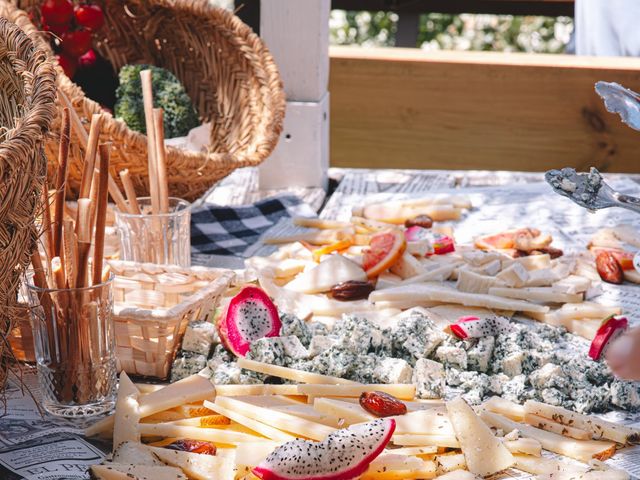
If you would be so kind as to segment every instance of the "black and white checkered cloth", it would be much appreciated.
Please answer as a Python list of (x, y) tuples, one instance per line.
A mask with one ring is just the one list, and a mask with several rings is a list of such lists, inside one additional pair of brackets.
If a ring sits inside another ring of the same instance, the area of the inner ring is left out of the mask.
[(191, 241), (192, 253), (199, 254), (226, 255), (241, 256), (245, 250), (259, 239), (260, 235), (277, 223), (281, 218), (296, 216), (315, 216), (313, 209), (295, 196), (280, 196), (263, 200), (254, 204), (234, 207), (227, 207), (206, 204), (193, 209), (191, 215)]

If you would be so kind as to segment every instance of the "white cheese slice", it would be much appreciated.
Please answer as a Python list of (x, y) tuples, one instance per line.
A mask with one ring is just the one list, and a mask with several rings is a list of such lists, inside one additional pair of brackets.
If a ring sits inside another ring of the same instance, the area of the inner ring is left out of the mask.
[(522, 454), (531, 455), (539, 457), (541, 456), (542, 447), (539, 441), (532, 438), (519, 438), (514, 440), (508, 440), (504, 439), (504, 444), (507, 449), (513, 454)]
[(477, 293), (481, 293), (485, 294), (490, 293), (490, 288), (505, 285), (501, 280), (495, 277), (487, 275), (482, 275), (469, 270), (463, 270), (465, 269), (459, 271), (456, 286), (457, 290), (462, 292)]
[(286, 285), (285, 288), (292, 291), (309, 294), (320, 293), (329, 291), (335, 285), (343, 282), (352, 281), (367, 281), (367, 276), (361, 266), (339, 254), (329, 255), (329, 256), (315, 267), (301, 273), (293, 280)]
[(238, 367), (261, 373), (299, 382), (303, 383), (318, 384), (358, 384), (356, 382), (336, 377), (327, 376), (270, 364), (255, 361), (240, 357), (237, 361)]
[(545, 313), (549, 311), (548, 307), (519, 300), (506, 299), (492, 295), (460, 292), (450, 287), (434, 283), (405, 285), (372, 292), (369, 297), (370, 301), (374, 303), (381, 301), (412, 301), (416, 305), (422, 305), (426, 302), (453, 303), (471, 306), (490, 308), (495, 309)]
[(583, 293), (588, 291), (592, 284), (592, 281), (588, 278), (582, 276), (576, 275), (569, 275), (569, 276), (559, 281), (554, 283), (551, 288), (555, 290), (563, 293), (572, 294)]
[(180, 469), (174, 467), (160, 466), (146, 466), (109, 463), (104, 465), (95, 465), (90, 467), (91, 473), (101, 480), (119, 480), (123, 479), (130, 480), (188, 480), (186, 475), (184, 475)]
[(245, 395), (258, 396), (285, 395), (298, 395), (298, 385), (292, 384), (273, 385), (271, 384), (255, 384), (251, 385), (219, 385), (215, 386), (217, 395), (224, 396), (247, 396)]
[(488, 292), (490, 294), (504, 297), (531, 301), (535, 302), (556, 303), (578, 303), (583, 301), (583, 295), (579, 293), (575, 294), (571, 294), (559, 292), (552, 287), (539, 287), (517, 288), (491, 287)]
[(489, 411), (503, 415), (515, 421), (523, 421), (526, 413), (524, 406), (520, 405), (498, 396), (494, 396), (484, 402), (482, 406)]
[(520, 263), (514, 261), (511, 265), (504, 269), (496, 275), (496, 278), (504, 282), (506, 286), (511, 287), (521, 287), (525, 285), (529, 278), (529, 274), (526, 268)]
[(594, 438), (598, 439), (602, 438), (614, 441), (621, 444), (636, 443), (640, 440), (640, 429), (629, 427), (601, 419), (597, 417), (582, 414), (559, 407), (550, 405), (540, 402), (530, 400), (525, 403), (524, 408), (527, 413), (550, 419), (560, 424), (567, 425), (577, 429), (585, 430), (591, 433)]
[(588, 440), (592, 438), (592, 434), (588, 431), (568, 425), (556, 422), (550, 419), (546, 418), (530, 413), (526, 413), (524, 421), (528, 424), (544, 430), (550, 431), (561, 435), (580, 440)]
[(227, 417), (233, 421), (250, 429), (261, 435), (275, 441), (285, 442), (294, 440), (296, 437), (268, 424), (262, 423), (224, 406), (225, 397), (218, 397), (215, 403), (207, 401), (203, 402), (205, 406), (218, 413)]
[(179, 468), (192, 479), (197, 480), (233, 480), (235, 474), (234, 469), (235, 465), (233, 459), (212, 455), (188, 452), (155, 447), (148, 447), (155, 456), (168, 465)]
[(171, 424), (146, 424), (142, 423), (139, 428), (140, 432), (143, 437), (148, 436), (173, 437), (207, 441), (219, 443), (236, 444), (247, 442), (267, 441), (268, 439), (258, 436), (230, 429), (214, 428), (202, 428), (190, 426), (182, 426)]
[(461, 452), (456, 454), (438, 455), (435, 456), (436, 469), (439, 475), (450, 472), (458, 470), (466, 470), (467, 468), (465, 457)]
[(458, 397), (446, 404), (450, 419), (463, 452), (469, 471), (477, 475), (486, 476), (492, 475), (511, 467), (515, 461), (512, 455), (486, 424), (482, 421), (474, 411), (462, 398)]
[(218, 397), (216, 400), (216, 405), (220, 405), (228, 409), (236, 412), (246, 417), (268, 425), (278, 425), (279, 428), (285, 431), (308, 438), (320, 441), (336, 430), (335, 429), (324, 425), (306, 420), (287, 413), (277, 411), (243, 402), (231, 397)]
[(456, 470), (437, 477), (440, 480), (481, 480), (481, 478), (468, 471), (464, 470)]
[(551, 432), (533, 427), (528, 425), (515, 422), (501, 415), (485, 410), (481, 413), (482, 418), (485, 422), (493, 427), (508, 431), (516, 429), (525, 437), (533, 438), (539, 441), (544, 449), (584, 462), (588, 462), (592, 459), (605, 460), (611, 457), (616, 452), (616, 444), (613, 442), (608, 442), (597, 440), (576, 440)]
[(308, 384), (310, 385), (297, 385), (297, 394), (303, 395), (323, 397), (359, 397), (363, 392), (378, 391), (390, 394), (401, 400), (412, 400), (415, 396), (415, 384), (389, 384), (335, 385)]
[(434, 446), (450, 448), (460, 448), (460, 444), (455, 436), (447, 435), (437, 435), (415, 434), (394, 434), (392, 437), (392, 441), (395, 445), (406, 446)]

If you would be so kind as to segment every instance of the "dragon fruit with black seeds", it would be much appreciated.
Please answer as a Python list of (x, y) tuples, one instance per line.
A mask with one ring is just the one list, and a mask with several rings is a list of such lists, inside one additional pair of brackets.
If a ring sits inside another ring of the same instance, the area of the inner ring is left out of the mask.
[(610, 343), (624, 333), (628, 328), (628, 320), (624, 317), (617, 317), (612, 315), (606, 318), (602, 323), (595, 335), (590, 346), (589, 353), (588, 352), (589, 357), (596, 361), (600, 359), (605, 353)]
[(348, 480), (358, 477), (367, 470), (371, 462), (381, 454), (390, 440), (395, 428), (395, 419), (385, 418), (362, 424), (354, 425), (346, 429), (339, 430), (329, 435), (322, 443), (298, 439), (286, 443), (275, 449), (266, 459), (253, 469), (253, 474), (264, 480)]
[(504, 317), (490, 317), (480, 318), (473, 316), (466, 316), (458, 319), (455, 323), (450, 325), (451, 332), (460, 339), (473, 338), (478, 338), (497, 335), (503, 333), (508, 333), (511, 329), (511, 325), (508, 319)]
[(277, 309), (267, 294), (260, 288), (250, 285), (243, 288), (230, 302), (225, 314), (220, 317), (217, 325), (220, 338), (225, 347), (238, 356), (245, 356), (249, 350), (251, 342), (266, 337), (275, 337), (280, 335), (281, 323)]

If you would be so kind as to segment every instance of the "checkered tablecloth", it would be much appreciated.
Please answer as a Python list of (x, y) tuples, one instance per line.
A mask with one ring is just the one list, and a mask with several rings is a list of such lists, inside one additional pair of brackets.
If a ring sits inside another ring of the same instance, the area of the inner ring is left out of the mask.
[(198, 254), (242, 256), (244, 251), (251, 245), (256, 242), (261, 235), (283, 218), (295, 216), (316, 216), (315, 211), (297, 197), (289, 195), (285, 195), (266, 199), (250, 205), (231, 207), (207, 204), (194, 208), (191, 215), (191, 239), (192, 253)]

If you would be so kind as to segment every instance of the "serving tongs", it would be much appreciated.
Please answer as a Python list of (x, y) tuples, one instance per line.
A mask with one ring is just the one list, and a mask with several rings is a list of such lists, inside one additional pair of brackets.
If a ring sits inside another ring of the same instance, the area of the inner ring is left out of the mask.
[[(575, 169), (567, 167), (560, 170), (550, 170), (545, 173), (545, 179), (551, 186), (555, 192), (570, 199), (579, 205), (591, 211), (613, 207), (620, 207), (640, 213), (640, 198), (629, 196), (613, 190), (604, 180), (597, 169), (593, 168), (587, 173), (578, 173)], [(595, 89), (604, 101), (606, 109), (610, 112), (619, 114), (622, 121), (634, 129), (640, 131), (640, 94), (626, 88), (616, 83), (604, 82), (600, 81), (596, 83)]]

